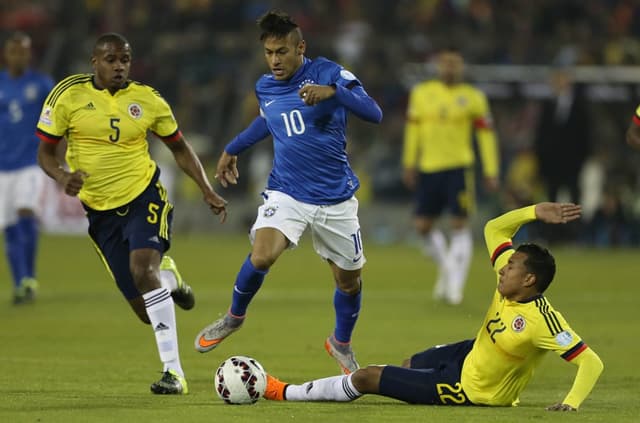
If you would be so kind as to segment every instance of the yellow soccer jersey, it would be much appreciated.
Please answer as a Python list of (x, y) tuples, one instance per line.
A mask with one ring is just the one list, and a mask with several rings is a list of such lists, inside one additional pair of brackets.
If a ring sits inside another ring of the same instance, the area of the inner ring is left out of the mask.
[[(474, 346), (464, 361), (461, 377), (462, 386), (471, 401), (476, 404), (509, 406), (518, 404), (519, 395), (528, 383), (541, 359), (548, 350), (553, 351), (569, 362), (585, 350), (587, 346), (569, 326), (561, 314), (555, 311), (544, 296), (540, 295), (526, 302), (517, 302), (505, 300), (497, 290), (475, 340)], [(510, 239), (522, 224), (535, 219), (535, 205), (510, 212), (489, 222), (485, 229), (485, 239), (496, 273), (504, 266), (514, 251)]]
[(92, 74), (81, 74), (68, 77), (55, 86), (45, 101), (36, 132), (43, 142), (57, 143), (64, 136), (68, 143), (66, 161), (72, 171), (80, 170), (88, 174), (78, 196), (83, 203), (95, 210), (107, 210), (116, 208), (128, 203), (141, 194), (148, 185), (156, 169), (156, 164), (150, 157), (146, 137), (147, 131), (151, 131), (166, 141), (179, 139), (181, 135), (169, 105), (155, 90), (148, 86), (132, 81), (112, 95), (107, 89), (100, 89), (94, 86)]
[(471, 131), (476, 130), (485, 176), (496, 177), (498, 173), (498, 152), (488, 104), (486, 97), (481, 91), (468, 84), (458, 84), (449, 86), (438, 80), (434, 80), (421, 83), (415, 86), (410, 93), (404, 139), (404, 147), (402, 161), (404, 168), (415, 168), (424, 173), (437, 172), (455, 168), (468, 167), (474, 163), (474, 155)]

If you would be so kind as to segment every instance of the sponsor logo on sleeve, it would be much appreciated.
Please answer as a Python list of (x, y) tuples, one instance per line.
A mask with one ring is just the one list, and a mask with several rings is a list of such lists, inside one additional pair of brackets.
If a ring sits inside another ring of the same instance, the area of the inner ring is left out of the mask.
[(563, 331), (563, 332), (558, 333), (555, 338), (558, 345), (562, 347), (565, 347), (569, 345), (573, 342), (573, 338), (571, 334), (567, 331)]
[(356, 76), (351, 72), (345, 69), (344, 69), (340, 71), (340, 75), (343, 79), (351, 81), (356, 79)]
[(52, 110), (50, 106), (46, 106), (48, 107), (45, 107), (39, 119), (39, 122), (49, 126), (52, 124)]

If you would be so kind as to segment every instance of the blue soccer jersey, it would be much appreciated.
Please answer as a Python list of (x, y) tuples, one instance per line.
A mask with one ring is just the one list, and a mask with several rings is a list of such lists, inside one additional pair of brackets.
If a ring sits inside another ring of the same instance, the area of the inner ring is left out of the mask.
[(53, 86), (53, 81), (48, 77), (32, 70), (27, 70), (24, 74), (16, 78), (11, 77), (7, 71), (0, 72), (0, 171), (10, 171), (37, 164), (37, 152), (39, 141), (35, 134), (35, 129), (45, 98)]
[(335, 204), (346, 200), (353, 196), (359, 186), (359, 181), (350, 166), (346, 153), (346, 135), (347, 109), (335, 97), (325, 100), (314, 106), (306, 105), (297, 92), (306, 84), (351, 86), (361, 84), (354, 75), (337, 64), (324, 58), (312, 60), (305, 58), (304, 63), (288, 81), (277, 80), (270, 74), (263, 75), (256, 83), (256, 94), (262, 115), (273, 138), (274, 146), (274, 160), (267, 187), (287, 194), (301, 202), (318, 205)]

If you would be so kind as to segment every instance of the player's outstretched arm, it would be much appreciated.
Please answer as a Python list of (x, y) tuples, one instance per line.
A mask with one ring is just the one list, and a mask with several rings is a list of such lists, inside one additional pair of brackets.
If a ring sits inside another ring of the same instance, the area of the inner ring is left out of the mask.
[(215, 178), (220, 182), (223, 187), (227, 187), (229, 183), (236, 185), (239, 174), (237, 167), (237, 157), (243, 151), (249, 148), (258, 142), (266, 138), (270, 133), (265, 120), (262, 116), (257, 116), (248, 127), (239, 134), (230, 142), (226, 146), (217, 163)]
[(214, 191), (210, 183), (202, 165), (199, 159), (188, 142), (182, 136), (179, 140), (165, 142), (173, 154), (176, 162), (183, 171), (194, 180), (202, 192), (204, 201), (208, 204), (213, 213), (220, 216), (220, 222), (224, 224), (227, 214), (226, 206), (227, 202)]
[(561, 403), (555, 404), (545, 408), (550, 411), (576, 411), (592, 390), (604, 368), (604, 366), (598, 355), (588, 347), (569, 362), (578, 366), (578, 370), (571, 389), (567, 395)]
[[(534, 205), (525, 207), (507, 212), (487, 222), (484, 229), (484, 236), (489, 255), (493, 259), (499, 251), (503, 248), (511, 245), (511, 239), (522, 225), (534, 220), (538, 220), (552, 224), (562, 224), (570, 222), (579, 218), (581, 214), (581, 206), (570, 203), (558, 203), (544, 202)], [(498, 263), (496, 269), (498, 269), (505, 263)]]

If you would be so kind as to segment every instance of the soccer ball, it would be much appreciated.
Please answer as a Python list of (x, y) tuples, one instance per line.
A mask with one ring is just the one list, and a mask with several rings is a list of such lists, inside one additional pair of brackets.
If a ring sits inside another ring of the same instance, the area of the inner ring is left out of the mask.
[(259, 362), (252, 358), (244, 356), (233, 356), (224, 361), (218, 368), (215, 374), (214, 383), (218, 396), (228, 404), (250, 404), (254, 403), (263, 396), (266, 386), (266, 374), (263, 368)]

